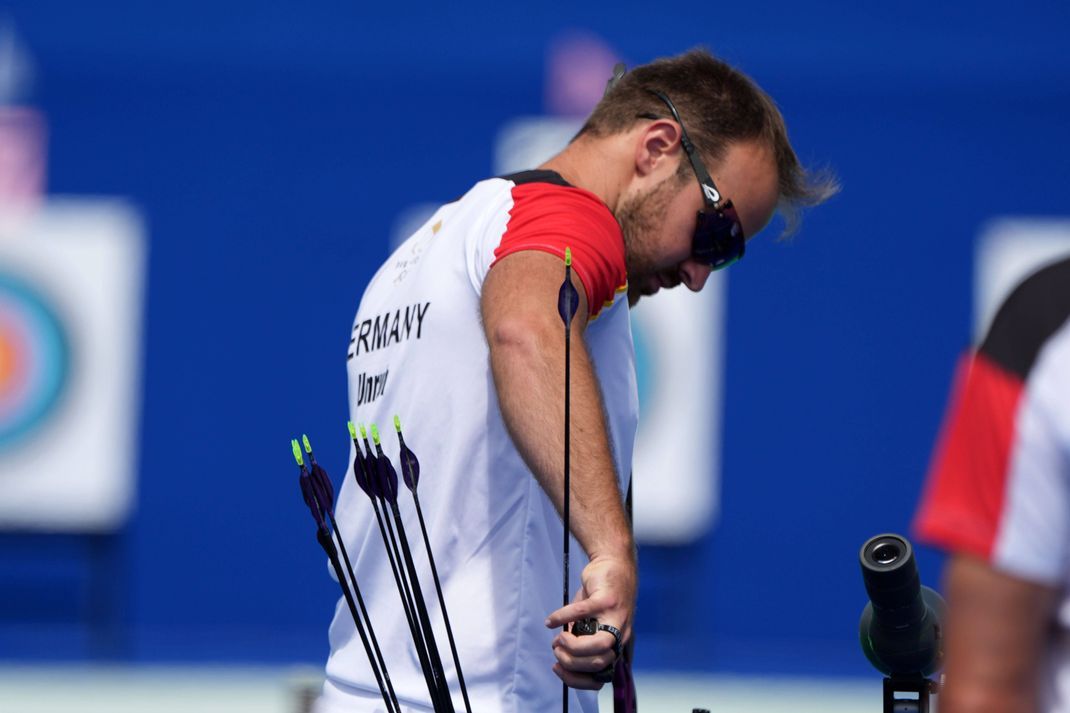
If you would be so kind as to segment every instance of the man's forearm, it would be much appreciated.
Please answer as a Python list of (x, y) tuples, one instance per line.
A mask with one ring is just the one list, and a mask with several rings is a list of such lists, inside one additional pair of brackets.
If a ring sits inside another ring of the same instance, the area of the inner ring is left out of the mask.
[(946, 686), (940, 700), (941, 713), (1036, 713), (1038, 707), (1039, 667), (1050, 631), (1055, 601), (1055, 589), (1000, 574), (986, 563), (966, 556), (953, 556), (947, 565), (944, 584), (948, 603), (948, 620), (946, 626)]
[[(564, 370), (565, 362), (564, 327), (536, 322), (501, 324), (488, 335), (491, 354), (491, 364), (503, 419), (520, 453), (560, 513), (563, 507), (563, 470)], [(625, 514), (608, 439), (599, 386), (579, 328), (575, 326), (571, 346), (571, 480), (570, 525), (577, 539), (592, 559), (602, 556), (634, 557), (633, 541)]]

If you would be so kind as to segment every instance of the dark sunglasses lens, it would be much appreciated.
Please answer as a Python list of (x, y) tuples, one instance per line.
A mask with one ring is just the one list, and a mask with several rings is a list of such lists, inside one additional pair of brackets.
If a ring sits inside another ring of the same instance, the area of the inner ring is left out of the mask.
[(698, 212), (698, 219), (693, 242), (693, 254), (695, 258), (716, 270), (725, 268), (741, 259), (745, 251), (745, 239), (740, 224), (734, 217), (734, 211), (722, 213), (710, 212)]

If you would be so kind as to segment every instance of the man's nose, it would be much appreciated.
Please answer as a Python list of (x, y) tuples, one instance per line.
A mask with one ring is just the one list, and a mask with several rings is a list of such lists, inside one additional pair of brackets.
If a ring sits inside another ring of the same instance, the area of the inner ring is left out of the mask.
[(681, 281), (692, 291), (697, 292), (701, 290), (705, 284), (712, 270), (708, 265), (698, 262), (692, 259), (688, 259), (679, 267), (679, 276)]

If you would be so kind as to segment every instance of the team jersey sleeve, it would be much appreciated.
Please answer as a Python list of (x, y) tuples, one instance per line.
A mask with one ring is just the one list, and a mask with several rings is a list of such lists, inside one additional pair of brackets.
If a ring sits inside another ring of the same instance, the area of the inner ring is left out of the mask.
[(966, 357), (960, 365), (955, 391), (914, 527), (917, 538), (947, 551), (976, 556), (1004, 573), (1044, 584), (1057, 585), (1066, 581), (1070, 566), (1070, 425), (1065, 406), (1070, 395), (1070, 350), (1044, 356), (1024, 382), (981, 352)]
[(950, 402), (930, 470), (923, 499), (914, 523), (915, 534), (921, 540), (949, 551), (971, 554), (988, 561), (991, 556), (1003, 508), (1003, 500), (1015, 430), (1015, 422), (1022, 386), (1020, 380), (980, 353), (971, 353), (960, 360)]
[(548, 183), (525, 183), (512, 187), (512, 199), (507, 219), (493, 238), (496, 242), (488, 271), (499, 261), (517, 252), (535, 250), (563, 257), (566, 247), (571, 249), (574, 269), (585, 287), (590, 317), (595, 318), (604, 306), (611, 305), (617, 295), (626, 289), (626, 273), (623, 240), (619, 226), (607, 207), (594, 195), (579, 188)]

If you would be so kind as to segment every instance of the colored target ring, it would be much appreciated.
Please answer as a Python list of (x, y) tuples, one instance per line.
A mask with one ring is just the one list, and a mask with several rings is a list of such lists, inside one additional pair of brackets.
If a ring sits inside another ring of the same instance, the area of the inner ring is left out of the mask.
[(0, 273), (0, 449), (32, 433), (52, 414), (67, 382), (70, 359), (67, 338), (61, 323), (45, 298), (28, 284), (10, 275)]

